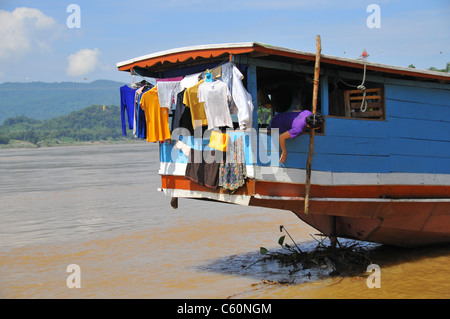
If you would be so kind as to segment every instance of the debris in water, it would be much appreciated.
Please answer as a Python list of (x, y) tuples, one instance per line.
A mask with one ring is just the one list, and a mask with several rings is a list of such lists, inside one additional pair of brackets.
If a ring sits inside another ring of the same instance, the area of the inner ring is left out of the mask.
[(280, 231), (284, 230), (294, 243), (294, 247), (284, 242), (286, 236), (281, 236), (277, 243), (284, 248), (287, 252), (280, 251), (276, 252), (270, 252), (264, 247), (260, 247), (260, 252), (264, 257), (246, 267), (248, 268), (259, 262), (270, 260), (276, 261), (283, 266), (293, 266), (294, 270), (290, 274), (300, 270), (319, 268), (329, 271), (328, 275), (333, 276), (353, 276), (365, 273), (368, 265), (372, 263), (370, 254), (371, 250), (361, 246), (358, 242), (349, 242), (342, 244), (338, 241), (335, 247), (326, 245), (324, 241), (327, 237), (322, 235), (323, 239), (319, 240), (312, 236), (318, 243), (316, 247), (310, 251), (304, 251), (300, 249), (284, 226), (280, 226)]

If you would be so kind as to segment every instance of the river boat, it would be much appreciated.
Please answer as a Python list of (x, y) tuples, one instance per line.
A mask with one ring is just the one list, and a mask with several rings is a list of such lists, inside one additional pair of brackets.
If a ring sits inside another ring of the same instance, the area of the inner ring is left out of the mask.
[[(279, 160), (278, 135), (257, 123), (258, 91), (282, 86), (289, 87), (294, 105), (300, 90), (312, 97), (316, 54), (254, 42), (191, 46), (154, 53), (117, 63), (118, 70), (145, 77), (160, 79), (178, 77), (214, 69), (228, 61), (239, 68), (244, 76), (243, 82), (254, 104), (252, 127), (244, 130), (237, 129), (229, 132), (232, 140), (243, 135), (247, 178), (244, 186), (233, 192), (219, 188), (213, 189), (199, 184), (184, 177), (189, 157), (175, 147), (176, 143), (160, 143), (160, 162), (161, 190), (175, 201), (179, 197), (269, 208), (290, 211), (329, 238), (339, 237), (405, 247), (450, 243), (450, 73), (387, 65), (369, 61), (366, 57), (352, 59), (321, 54), (317, 106), (317, 111), (325, 116), (325, 125), (315, 132), (314, 152), (312, 161), (308, 208), (305, 213), (307, 165), (311, 133), (307, 132), (286, 143), (288, 158), (282, 166)], [(201, 135), (196, 143), (196, 137), (189, 137), (191, 146), (208, 147), (209, 139)]]

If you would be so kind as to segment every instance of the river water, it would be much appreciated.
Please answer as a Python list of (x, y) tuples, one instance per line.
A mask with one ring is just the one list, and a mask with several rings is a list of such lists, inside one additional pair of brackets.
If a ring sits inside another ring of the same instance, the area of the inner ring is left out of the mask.
[[(279, 251), (280, 224), (284, 227), (303, 250), (313, 249), (317, 243), (317, 232), (289, 212), (203, 201), (180, 199), (178, 210), (171, 209), (170, 199), (156, 189), (161, 186), (158, 171), (158, 148), (156, 144), (143, 143), (139, 144), (77, 146), (33, 149), (12, 149), (0, 150), (0, 298), (150, 298), (154, 299), (241, 298), (303, 299), (330, 298), (450, 298), (450, 246), (415, 249), (404, 249), (372, 245), (366, 247), (374, 252), (374, 260), (380, 268), (378, 280), (381, 288), (368, 288), (367, 274), (350, 277), (329, 276), (328, 269), (300, 270), (282, 266), (275, 262), (261, 262), (260, 246), (272, 251)], [(76, 273), (81, 288), (69, 288), (67, 278)], [(78, 271), (72, 273), (68, 266), (73, 264), (78, 265)]]

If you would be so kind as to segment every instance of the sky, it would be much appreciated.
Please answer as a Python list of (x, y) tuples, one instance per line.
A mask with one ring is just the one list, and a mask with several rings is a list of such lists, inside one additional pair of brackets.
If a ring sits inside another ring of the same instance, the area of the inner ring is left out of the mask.
[(365, 49), (369, 54), (368, 61), (406, 67), (412, 63), (416, 68), (425, 69), (433, 66), (442, 70), (450, 60), (450, 0), (313, 0), (174, 0), (142, 1), (50, 0), (42, 1), (0, 0), (0, 82), (60, 82), (67, 81), (88, 82), (100, 79), (131, 82), (131, 74), (117, 70), (116, 63), (133, 58), (165, 50), (194, 45), (245, 42), (260, 42), (287, 48), (311, 52), (316, 50), (316, 36), (320, 35), (323, 54), (358, 59)]

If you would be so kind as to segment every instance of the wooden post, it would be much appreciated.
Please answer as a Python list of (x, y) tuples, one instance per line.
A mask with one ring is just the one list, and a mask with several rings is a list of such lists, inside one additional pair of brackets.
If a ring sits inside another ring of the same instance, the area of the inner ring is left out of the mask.
[(257, 69), (255, 65), (248, 65), (247, 74), (247, 89), (248, 91), (252, 97), (252, 101), (254, 106), (253, 115), (253, 126), (256, 130), (258, 129), (258, 125), (257, 100)]
[[(315, 131), (316, 130), (312, 129), (310, 135), (309, 151), (307, 160), (306, 169), (305, 194), (305, 202), (304, 213), (307, 214), (309, 213), (309, 201), (310, 187), (311, 171), (313, 154), (314, 150), (314, 145)], [(315, 62), (314, 77), (313, 98), (312, 113), (315, 114), (317, 107), (317, 99), (319, 82), (320, 66), (321, 44), (321, 40), (319, 35), (317, 35), (316, 40), (316, 55)]]

